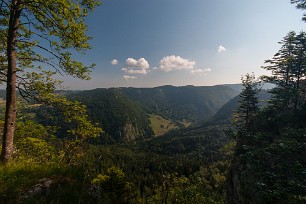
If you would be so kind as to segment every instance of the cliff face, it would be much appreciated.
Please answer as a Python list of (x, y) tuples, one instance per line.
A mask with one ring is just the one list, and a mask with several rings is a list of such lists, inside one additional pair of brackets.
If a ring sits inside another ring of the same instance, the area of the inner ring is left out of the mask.
[(145, 132), (142, 130), (138, 128), (137, 124), (133, 124), (129, 122), (122, 127), (121, 136), (121, 140), (124, 141), (129, 142), (133, 141), (137, 139), (141, 139), (145, 138)]

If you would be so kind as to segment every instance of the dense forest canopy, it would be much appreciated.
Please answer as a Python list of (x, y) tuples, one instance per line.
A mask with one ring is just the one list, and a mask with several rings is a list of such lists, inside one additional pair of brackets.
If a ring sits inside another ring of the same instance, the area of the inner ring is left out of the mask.
[[(0, 203), (175, 203), (242, 204), (246, 203), (267, 204), (272, 203), (297, 204), (306, 202), (305, 174), (306, 158), (306, 33), (291, 31), (279, 42), (279, 49), (271, 59), (267, 59), (262, 67), (272, 74), (256, 78), (254, 74), (245, 74), (241, 79), (241, 84), (230, 84), (211, 86), (161, 86), (153, 88), (101, 88), (83, 91), (64, 91), (56, 89), (62, 84), (52, 76), (56, 73), (63, 73), (82, 79), (89, 79), (89, 73), (93, 67), (74, 60), (74, 51), (82, 53), (89, 49), (85, 17), (99, 5), (99, 1), (93, 0), (74, 1), (70, 0), (45, 1), (3, 0), (0, 4), (0, 51), (6, 55), (0, 55), (0, 81), (8, 86), (6, 90), (0, 90), (0, 131), (1, 135), (0, 194)], [(299, 9), (305, 10), (306, 0), (290, 0)], [(193, 72), (201, 70), (193, 67), (195, 62), (174, 56), (188, 64)], [(142, 67), (136, 60), (136, 68)], [(266, 90), (263, 83), (270, 84)], [(220, 47), (222, 53), (227, 49)]]

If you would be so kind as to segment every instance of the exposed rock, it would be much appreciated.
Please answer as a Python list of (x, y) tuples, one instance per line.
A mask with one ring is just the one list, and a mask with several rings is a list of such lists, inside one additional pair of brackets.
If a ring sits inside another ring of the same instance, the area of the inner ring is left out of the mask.
[(21, 201), (27, 199), (27, 198), (36, 196), (41, 195), (48, 195), (50, 190), (51, 185), (55, 183), (55, 181), (47, 178), (43, 178), (45, 179), (40, 179), (38, 184), (37, 184), (32, 187), (25, 193), (19, 197), (19, 201)]

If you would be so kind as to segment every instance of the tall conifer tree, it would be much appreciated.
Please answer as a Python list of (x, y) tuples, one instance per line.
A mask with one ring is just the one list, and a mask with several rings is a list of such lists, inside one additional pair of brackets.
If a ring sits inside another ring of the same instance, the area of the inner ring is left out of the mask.
[(255, 82), (255, 78), (254, 74), (250, 75), (251, 74), (246, 74), (245, 77), (241, 77), (243, 88), (242, 92), (240, 94), (240, 101), (239, 99), (240, 106), (239, 106), (237, 111), (238, 115), (238, 123), (239, 128), (246, 128), (250, 127), (252, 120), (257, 113), (259, 109), (258, 104), (258, 97), (257, 95), (260, 89), (259, 87), (260, 83), (256, 81)]
[(284, 38), (280, 43), (282, 46), (280, 50), (276, 53), (272, 59), (264, 61), (269, 65), (262, 67), (265, 69), (272, 71), (272, 76), (263, 76), (263, 79), (268, 82), (275, 84), (277, 86), (271, 90), (272, 95), (272, 99), (270, 102), (274, 111), (281, 112), (284, 114), (291, 114), (297, 111), (299, 107), (303, 104), (303, 96), (305, 93), (305, 85), (304, 85), (306, 69), (306, 32), (301, 32), (297, 34), (291, 30)]

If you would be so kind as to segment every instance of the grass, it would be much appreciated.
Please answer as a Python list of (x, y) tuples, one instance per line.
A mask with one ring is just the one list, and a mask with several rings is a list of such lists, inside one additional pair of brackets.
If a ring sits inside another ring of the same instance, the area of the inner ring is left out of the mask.
[(170, 130), (177, 129), (178, 127), (176, 124), (169, 120), (165, 119), (160, 116), (153, 114), (150, 115), (151, 126), (156, 137), (157, 136), (161, 136), (170, 131)]
[(25, 159), (21, 160), (16, 159), (12, 161), (5, 165), (0, 165), (0, 203), (13, 203), (18, 202), (18, 198), (25, 193), (35, 185), (42, 179), (46, 178), (57, 179), (62, 178), (68, 176), (72, 173), (68, 168), (64, 167), (52, 162), (48, 162), (43, 164), (40, 164), (32, 160)]

